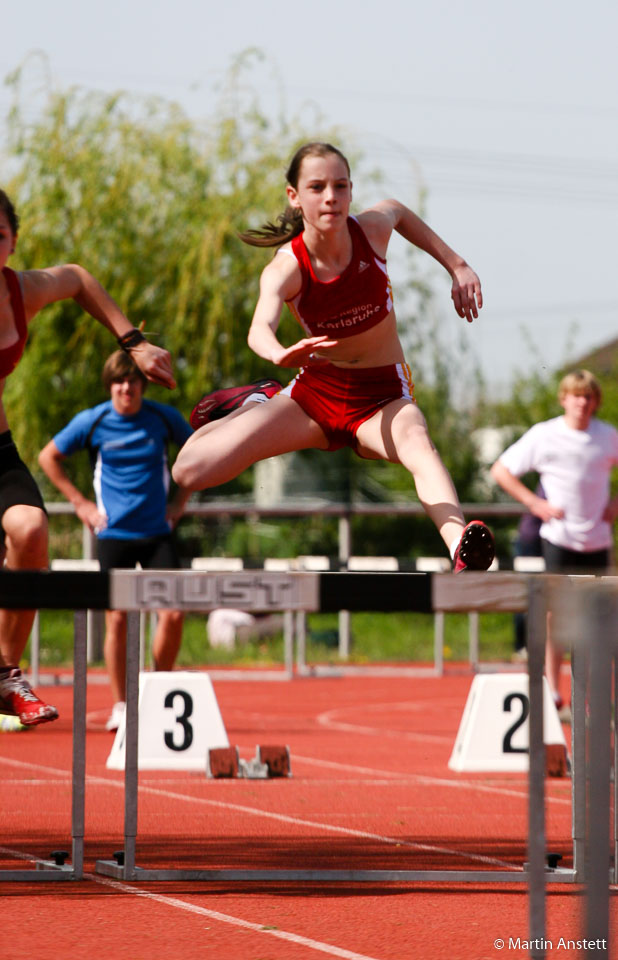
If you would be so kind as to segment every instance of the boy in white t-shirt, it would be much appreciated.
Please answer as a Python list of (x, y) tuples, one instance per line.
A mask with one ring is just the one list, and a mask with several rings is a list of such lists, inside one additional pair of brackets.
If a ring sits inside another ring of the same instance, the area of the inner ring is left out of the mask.
[[(540, 537), (547, 572), (603, 573), (610, 564), (612, 541), (612, 526), (618, 514), (618, 497), (610, 499), (610, 479), (613, 468), (618, 464), (618, 430), (594, 416), (602, 401), (600, 384), (588, 370), (577, 370), (565, 376), (559, 386), (558, 399), (565, 412), (562, 416), (536, 424), (501, 455), (491, 469), (494, 480), (508, 493), (541, 519)], [(546, 658), (547, 679), (559, 711), (566, 712), (559, 690), (559, 679), (562, 655), (552, 642), (548, 623)], [(546, 495), (544, 501), (517, 478), (531, 471), (537, 472)]]

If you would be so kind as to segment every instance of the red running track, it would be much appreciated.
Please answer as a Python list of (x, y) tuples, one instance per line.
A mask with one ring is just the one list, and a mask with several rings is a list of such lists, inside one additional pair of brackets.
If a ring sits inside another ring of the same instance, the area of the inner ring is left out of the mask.
[[(284, 781), (213, 781), (194, 773), (140, 773), (138, 866), (365, 869), (520, 869), (527, 852), (527, 792), (524, 774), (453, 774), (447, 766), (471, 680), (468, 674), (439, 678), (365, 677), (276, 681), (215, 681), (215, 689), (230, 741), (249, 759), (258, 743), (284, 743), (290, 745), (293, 777)], [(2, 884), (4, 931), (0, 941), (0, 960), (229, 960), (313, 960), (322, 956), (356, 960), (475, 960), (528, 957), (528, 898), (525, 884), (331, 884), (199, 882), (123, 883), (93, 873), (95, 862), (123, 846), (123, 774), (105, 769), (113, 737), (102, 729), (111, 702), (107, 685), (91, 683), (88, 689), (86, 836), (86, 880), (53, 884)], [(70, 849), (71, 758), (71, 687), (44, 691), (61, 708), (61, 720), (26, 733), (0, 734), (0, 773), (4, 784), (0, 838), (0, 867), (25, 866), (24, 858), (47, 858), (53, 849)], [(547, 957), (566, 958), (581, 955), (563, 943), (583, 938), (583, 899), (579, 888), (550, 885), (547, 900)], [(547, 780), (548, 850), (564, 854), (563, 866), (570, 863), (570, 783), (566, 780)], [(612, 902), (612, 928), (615, 938), (618, 919)]]

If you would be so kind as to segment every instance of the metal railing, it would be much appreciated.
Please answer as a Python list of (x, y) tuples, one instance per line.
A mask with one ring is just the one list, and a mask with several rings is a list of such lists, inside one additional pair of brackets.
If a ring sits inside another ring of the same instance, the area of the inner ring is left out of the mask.
[[(344, 567), (352, 553), (351, 521), (354, 517), (373, 516), (426, 517), (426, 512), (419, 502), (367, 503), (336, 503), (317, 499), (310, 501), (293, 501), (267, 506), (222, 499), (198, 503), (188, 502), (184, 516), (211, 518), (244, 518), (248, 521), (266, 517), (273, 518), (314, 516), (317, 512), (322, 516), (338, 517), (339, 521), (338, 538), (338, 560)], [(513, 502), (465, 503), (461, 505), (465, 516), (483, 518), (497, 517), (518, 519), (528, 511), (523, 505)], [(75, 506), (66, 502), (48, 502), (45, 506), (50, 516), (75, 514)], [(95, 556), (95, 536), (84, 526), (83, 531), (83, 557), (88, 560)]]

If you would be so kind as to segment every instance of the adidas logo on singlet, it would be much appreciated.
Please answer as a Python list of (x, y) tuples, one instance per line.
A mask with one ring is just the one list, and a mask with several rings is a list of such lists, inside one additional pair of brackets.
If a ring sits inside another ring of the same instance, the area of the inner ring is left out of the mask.
[(370, 267), (370, 263), (361, 260), (359, 263), (358, 273), (362, 272)]

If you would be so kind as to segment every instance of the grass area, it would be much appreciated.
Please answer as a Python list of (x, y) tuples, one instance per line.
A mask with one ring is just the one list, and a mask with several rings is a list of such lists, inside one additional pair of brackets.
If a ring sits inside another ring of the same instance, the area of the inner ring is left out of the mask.
[[(432, 614), (378, 613), (357, 613), (351, 615), (351, 637), (349, 662), (358, 664), (376, 662), (432, 662), (434, 627)], [(269, 637), (253, 638), (245, 645), (231, 652), (211, 648), (208, 642), (205, 615), (190, 615), (186, 617), (182, 646), (178, 660), (178, 666), (187, 667), (232, 664), (237, 666), (282, 664), (283, 660), (283, 638), (280, 632)], [(70, 611), (42, 611), (40, 615), (40, 662), (43, 667), (67, 665), (72, 661), (73, 639), (73, 617)], [(513, 649), (513, 617), (509, 614), (492, 613), (480, 615), (479, 641), (481, 661), (509, 660)], [(337, 637), (338, 619), (336, 614), (310, 614), (307, 618), (307, 663), (334, 663), (338, 661)], [(464, 614), (450, 614), (445, 617), (445, 661), (465, 661), (468, 656), (468, 617)], [(29, 661), (30, 649), (28, 645), (24, 659)]]

